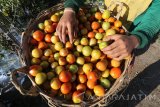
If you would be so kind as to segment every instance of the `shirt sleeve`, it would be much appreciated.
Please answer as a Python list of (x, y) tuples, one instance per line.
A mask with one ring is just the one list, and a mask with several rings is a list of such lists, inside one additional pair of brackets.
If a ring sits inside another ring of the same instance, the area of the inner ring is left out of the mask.
[(149, 8), (148, 8), (138, 24), (136, 25), (134, 26), (136, 26), (131, 32), (131, 34), (136, 36), (139, 40), (140, 41), (140, 45), (136, 48), (143, 48), (147, 45), (148, 45), (150, 41), (151, 41), (153, 37), (157, 35), (157, 34), (160, 30), (160, 0), (153, 0), (153, 1)]
[(71, 8), (76, 12), (78, 12), (79, 8), (80, 7), (84, 4), (84, 0), (66, 0), (64, 4), (64, 7), (67, 8), (67, 7)]

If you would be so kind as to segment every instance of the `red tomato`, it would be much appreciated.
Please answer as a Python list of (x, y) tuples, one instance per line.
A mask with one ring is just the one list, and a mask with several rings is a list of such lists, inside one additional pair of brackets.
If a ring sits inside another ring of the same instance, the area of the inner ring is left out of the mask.
[(72, 76), (70, 72), (68, 71), (61, 71), (59, 75), (59, 80), (62, 82), (69, 82), (71, 80), (71, 76)]
[(42, 41), (44, 37), (44, 35), (42, 31), (38, 30), (36, 30), (33, 34), (33, 38), (38, 41)]

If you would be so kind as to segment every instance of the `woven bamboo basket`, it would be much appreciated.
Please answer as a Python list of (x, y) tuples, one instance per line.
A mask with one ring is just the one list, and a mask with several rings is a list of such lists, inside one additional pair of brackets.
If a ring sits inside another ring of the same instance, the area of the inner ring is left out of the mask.
[[(30, 21), (24, 34), (22, 38), (22, 44), (21, 46), (22, 50), (19, 54), (20, 59), (21, 61), (25, 66), (21, 68), (14, 70), (11, 74), (11, 81), (19, 92), (23, 95), (35, 96), (40, 95), (46, 100), (49, 106), (54, 107), (59, 107), (63, 106), (70, 107), (78, 107), (80, 106), (85, 107), (104, 106), (108, 106), (106, 105), (110, 103), (112, 97), (122, 89), (127, 86), (128, 82), (129, 83), (132, 65), (133, 60), (133, 56), (124, 61), (123, 71), (121, 75), (114, 83), (110, 89), (108, 90), (107, 91), (103, 97), (93, 97), (91, 100), (87, 101), (83, 101), (83, 102), (79, 104), (75, 104), (71, 102), (68, 102), (62, 99), (59, 99), (55, 97), (52, 98), (46, 94), (47, 93), (38, 86), (36, 84), (33, 78), (28, 74), (30, 63), (30, 47), (29, 43), (32, 31), (37, 28), (38, 23), (42, 22), (53, 14), (57, 12), (57, 11), (64, 10), (63, 4), (61, 3), (59, 4), (41, 12), (37, 17), (35, 20)], [(17, 77), (17, 73), (21, 73), (26, 74), (32, 83), (32, 87), (28, 90), (24, 89), (18, 82)], [(91, 7), (95, 7), (97, 5), (89, 4), (84, 7), (90, 9)], [(120, 15), (120, 11), (115, 17), (118, 19), (119, 19)], [(117, 2), (116, 3), (116, 4), (121, 6), (124, 4)], [(103, 11), (103, 9), (100, 9), (100, 11)]]

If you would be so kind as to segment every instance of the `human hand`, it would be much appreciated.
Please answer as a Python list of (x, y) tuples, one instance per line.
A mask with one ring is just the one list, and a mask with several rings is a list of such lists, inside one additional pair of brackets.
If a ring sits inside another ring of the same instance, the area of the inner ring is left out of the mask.
[(134, 35), (129, 36), (117, 34), (116, 35), (106, 36), (108, 37), (104, 38), (104, 41), (114, 40), (114, 42), (113, 43), (102, 50), (104, 54), (106, 54), (110, 57), (116, 60), (121, 60), (129, 56), (135, 47), (136, 48), (139, 44), (139, 39), (138, 41), (137, 37), (133, 36)]
[(73, 39), (76, 35), (77, 34), (78, 26), (77, 28), (78, 24), (76, 19), (76, 15), (74, 11), (75, 10), (73, 10), (70, 8), (66, 8), (64, 11), (64, 13), (59, 22), (57, 26), (56, 33), (57, 31), (60, 40), (64, 43), (66, 42), (66, 37), (67, 33), (69, 35), (69, 39), (71, 43), (73, 43)]

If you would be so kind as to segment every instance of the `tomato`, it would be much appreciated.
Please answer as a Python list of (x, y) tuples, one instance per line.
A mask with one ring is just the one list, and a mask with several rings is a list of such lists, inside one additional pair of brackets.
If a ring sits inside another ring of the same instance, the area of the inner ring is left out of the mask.
[(44, 49), (48, 47), (48, 45), (44, 42), (40, 41), (38, 44), (38, 48), (40, 49)]
[(44, 56), (49, 56), (53, 54), (53, 53), (51, 49), (47, 49), (45, 50), (44, 51)]
[(85, 83), (87, 80), (87, 76), (84, 74), (80, 74), (78, 77), (79, 82), (81, 83)]
[(66, 94), (70, 93), (70, 92), (72, 88), (72, 86), (70, 82), (66, 82), (68, 83), (63, 83), (61, 86), (61, 90), (62, 94)]
[(98, 22), (94, 22), (96, 21), (92, 22), (91, 26), (93, 30), (95, 30), (99, 28), (100, 28), (100, 23)]
[(50, 21), (57, 22), (59, 21), (59, 16), (56, 15), (52, 15), (50, 19), (52, 20)]
[(113, 23), (117, 20), (113, 17), (109, 17), (108, 20), (108, 22)]
[(39, 65), (32, 65), (32, 67), (31, 65), (29, 69), (31, 70), (32, 69), (39, 69), (37, 70), (42, 71), (42, 67)]
[(83, 99), (83, 95), (82, 91), (78, 90), (79, 91), (75, 91), (72, 96), (72, 99), (74, 103), (81, 103)]
[(121, 61), (116, 60), (112, 59), (111, 62), (111, 66), (114, 67), (119, 67), (121, 63)]
[(35, 81), (37, 85), (41, 85), (42, 84), (46, 81), (47, 77), (48, 76), (44, 73), (41, 72), (39, 73), (35, 76)]
[(105, 94), (105, 89), (100, 85), (96, 85), (94, 88), (94, 92), (96, 96), (104, 96)]
[(53, 33), (56, 29), (52, 26), (54, 25), (49, 25), (45, 26), (44, 32), (45, 31), (47, 33)]
[(101, 71), (105, 71), (107, 67), (108, 64), (107, 61), (99, 61), (98, 63), (97, 61), (96, 68)]
[(77, 90), (84, 91), (86, 90), (86, 85), (84, 84), (78, 84), (76, 88)]
[(100, 33), (104, 33), (105, 31), (104, 32), (103, 28), (99, 28), (98, 31)]
[(51, 39), (52, 35), (50, 34), (46, 34), (44, 39), (45, 39), (46, 42), (51, 42)]
[(52, 25), (52, 21), (50, 20), (45, 20), (44, 22), (44, 26)]
[(92, 71), (93, 72), (89, 72), (87, 75), (88, 80), (95, 82), (96, 82), (98, 78), (98, 74), (96, 72)]
[(115, 79), (119, 78), (122, 72), (120, 68), (112, 68), (110, 71), (110, 75)]
[(90, 80), (88, 80), (87, 83), (87, 87), (90, 89), (94, 89), (94, 87), (97, 83)]
[(42, 41), (44, 37), (44, 33), (42, 31), (38, 30), (36, 30), (33, 34), (33, 38), (38, 41)]
[(125, 34), (125, 30), (124, 29), (120, 29), (119, 33), (120, 31), (120, 34)]
[(102, 13), (98, 12), (95, 13), (95, 18), (99, 20), (103, 19), (102, 18)]
[(73, 64), (76, 60), (75, 56), (72, 54), (68, 54), (66, 58), (66, 59), (69, 64)]
[(67, 56), (69, 52), (68, 51), (66, 48), (62, 48), (59, 53), (61, 54), (59, 55), (64, 57)]
[(36, 48), (34, 49), (33, 49), (31, 53), (32, 55), (32, 57), (36, 58), (40, 58), (42, 55), (43, 54), (41, 49)]
[(89, 32), (88, 35), (89, 38), (94, 38), (95, 37), (95, 33), (93, 32)]
[(68, 41), (68, 43), (67, 41), (65, 47), (68, 49), (72, 49), (73, 48), (72, 44)]
[(59, 75), (59, 80), (62, 82), (69, 82), (71, 80), (71, 76), (72, 76), (70, 72), (68, 71), (61, 71)]
[(41, 71), (35, 68), (34, 68), (30, 70), (29, 73), (31, 76), (36, 76), (37, 74), (41, 72)]
[(82, 68), (85, 74), (87, 74), (92, 71), (93, 67), (94, 66), (90, 63), (85, 63), (87, 64), (84, 64)]
[(63, 57), (59, 57), (58, 61), (59, 63), (59, 65), (66, 65), (67, 63), (65, 58)]
[(59, 79), (57, 78), (53, 78), (50, 83), (51, 88), (55, 90), (57, 90), (61, 88), (61, 83)]
[(52, 36), (51, 38), (51, 42), (55, 44), (60, 41), (58, 36)]
[(118, 20), (117, 19), (114, 23), (114, 26), (117, 27), (121, 27), (122, 26), (122, 22)]
[(36, 64), (40, 64), (41, 60), (40, 62), (40, 59), (36, 58), (32, 58), (31, 63), (32, 65)]

